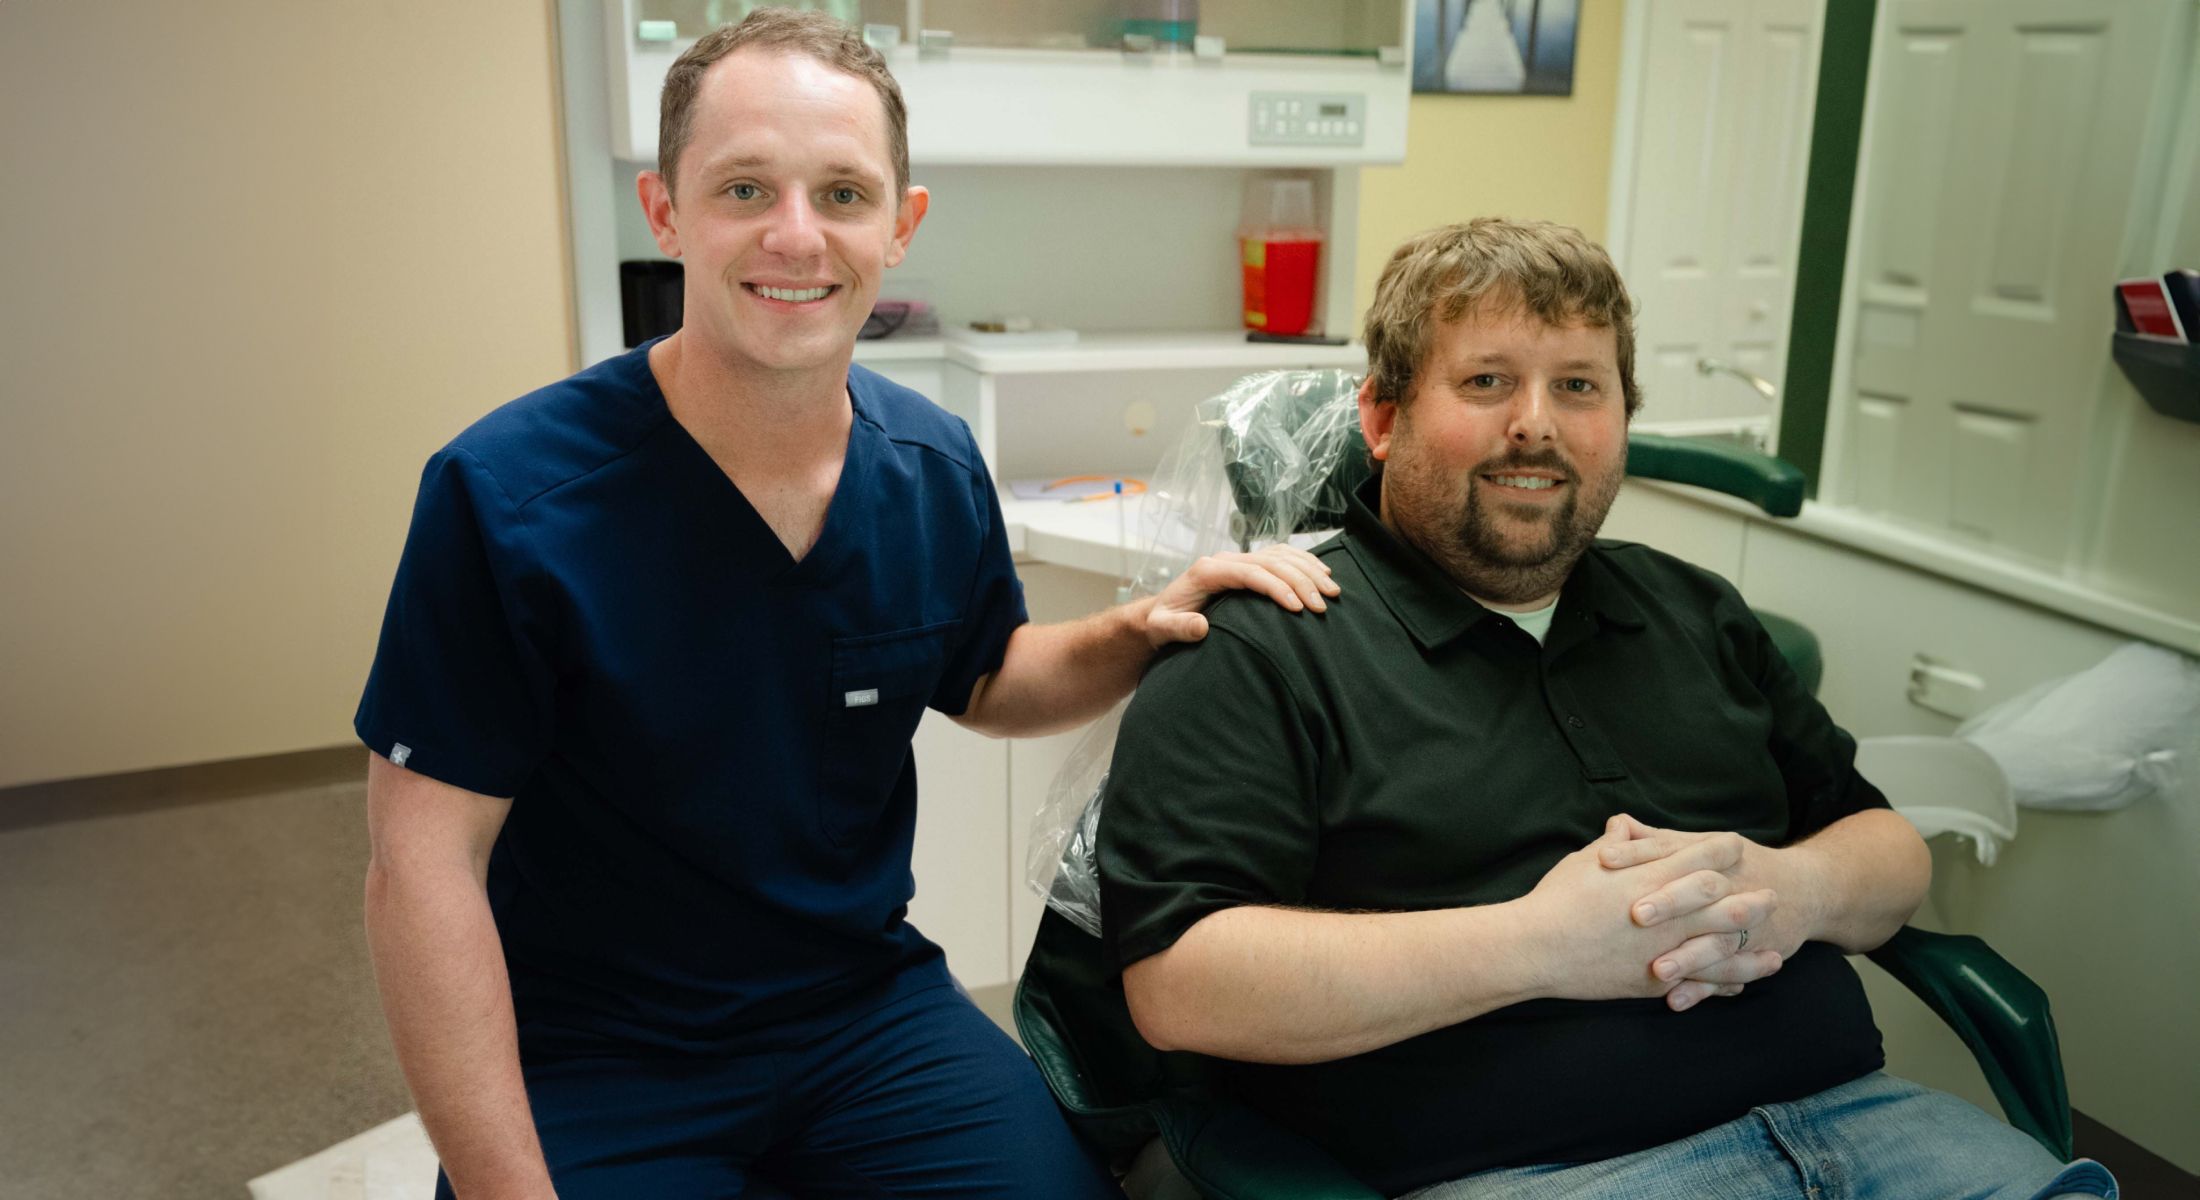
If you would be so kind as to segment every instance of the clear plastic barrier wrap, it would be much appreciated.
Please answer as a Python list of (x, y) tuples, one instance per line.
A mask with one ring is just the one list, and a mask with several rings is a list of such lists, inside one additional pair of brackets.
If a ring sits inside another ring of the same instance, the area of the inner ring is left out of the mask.
[[(1250, 375), (1199, 404), (1183, 439), (1164, 457), (1149, 486), (1140, 530), (1143, 550), (1131, 580), (1132, 597), (1153, 595), (1200, 556), (1289, 540), (1309, 546), (1340, 523), (1348, 488), (1367, 475), (1355, 401), (1361, 377), (1342, 370), (1299, 370)], [(1026, 864), (1027, 881), (1056, 911), (1096, 936), (1101, 925), (1096, 846), (1101, 797), (1122, 714), (1120, 705), (1086, 731), (1053, 781), (1034, 823)]]

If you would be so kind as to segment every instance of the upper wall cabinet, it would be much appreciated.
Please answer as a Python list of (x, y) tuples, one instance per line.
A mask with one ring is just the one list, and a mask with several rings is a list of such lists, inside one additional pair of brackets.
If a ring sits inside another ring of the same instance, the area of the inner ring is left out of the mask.
[[(911, 159), (922, 164), (1332, 166), (1403, 161), (1410, 82), (1410, 0), (833, 0), (813, 5), (860, 24), (886, 55), (912, 112)], [(746, 0), (604, 0), (613, 150), (620, 159), (647, 163), (656, 157), (658, 98), (666, 69), (699, 35), (760, 5)]]

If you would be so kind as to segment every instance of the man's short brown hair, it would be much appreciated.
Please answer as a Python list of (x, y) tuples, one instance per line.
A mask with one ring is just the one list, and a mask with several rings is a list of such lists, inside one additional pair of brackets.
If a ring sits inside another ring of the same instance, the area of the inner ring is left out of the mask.
[(1642, 403), (1634, 375), (1634, 336), (1631, 300), (1609, 255), (1576, 229), (1548, 222), (1522, 222), (1487, 217), (1421, 232), (1398, 247), (1383, 270), (1365, 320), (1364, 335), (1377, 402), (1404, 403), (1429, 352), (1433, 323), (1449, 323), (1486, 304), (1522, 310), (1553, 326), (1579, 323), (1614, 329), (1625, 410), (1630, 418)]
[(703, 36), (674, 62), (667, 74), (661, 95), (658, 168), (670, 193), (675, 188), (677, 162), (691, 136), (694, 104), (703, 78), (711, 66), (738, 49), (756, 47), (803, 55), (871, 85), (883, 104), (888, 128), (888, 146), (893, 165), (897, 206), (910, 183), (906, 105), (883, 56), (863, 39), (858, 30), (821, 12), (781, 8), (765, 8), (754, 11), (738, 23), (722, 26)]

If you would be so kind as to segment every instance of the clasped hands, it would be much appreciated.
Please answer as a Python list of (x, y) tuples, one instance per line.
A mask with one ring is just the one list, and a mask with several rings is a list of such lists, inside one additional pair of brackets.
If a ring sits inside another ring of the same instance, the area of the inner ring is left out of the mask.
[(1808, 855), (1765, 846), (1731, 832), (1693, 833), (1652, 827), (1623, 814), (1610, 819), (1602, 836), (1557, 862), (1523, 901), (1523, 915), (1530, 921), (1543, 994), (1582, 1000), (1662, 996), (1673, 1011), (1684, 1011), (1708, 997), (1738, 995), (1747, 984), (1774, 974), (1810, 935), (1814, 899)]

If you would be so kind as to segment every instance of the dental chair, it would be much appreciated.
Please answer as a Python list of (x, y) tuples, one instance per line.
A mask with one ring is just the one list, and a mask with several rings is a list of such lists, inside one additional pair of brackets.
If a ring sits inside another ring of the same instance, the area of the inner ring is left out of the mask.
[[(1014, 998), (1014, 1018), (1022, 1040), (1075, 1129), (1110, 1154), (1130, 1195), (1144, 1200), (1380, 1200), (1380, 1196), (1313, 1144), (1233, 1101), (1214, 1083), (1209, 1060), (1193, 1053), (1156, 1051), (1139, 1037), (1118, 982), (1105, 971), (1100, 940), (1049, 903)], [(1906, 927), (1868, 957), (1925, 1002), (1970, 1048), (2008, 1121), (2064, 1160), (2072, 1158), (2072, 1122), (2057, 1038), (2045, 993), (1981, 940)], [(1799, 513), (1804, 479), (1794, 465), (1734, 446), (1637, 433), (1630, 438), (1629, 474), (1705, 487), (1748, 500), (1775, 517)], [(1363, 441), (1339, 409), (1358, 381), (1336, 372), (1307, 372), (1297, 388), (1278, 388), (1265, 402), (1292, 406), (1278, 415), (1291, 430), (1326, 420), (1347, 448), (1317, 465), (1326, 472), (1312, 503), (1288, 519), (1291, 530), (1331, 529), (1341, 525), (1344, 497), (1371, 473)], [(1274, 454), (1259, 451), (1236, 422), (1219, 423), (1218, 438), (1232, 504), (1232, 537), (1244, 546), (1277, 530), (1269, 518), (1288, 484)], [(1784, 655), (1815, 691), (1822, 662), (1815, 637), (1794, 621), (1759, 613)]]

